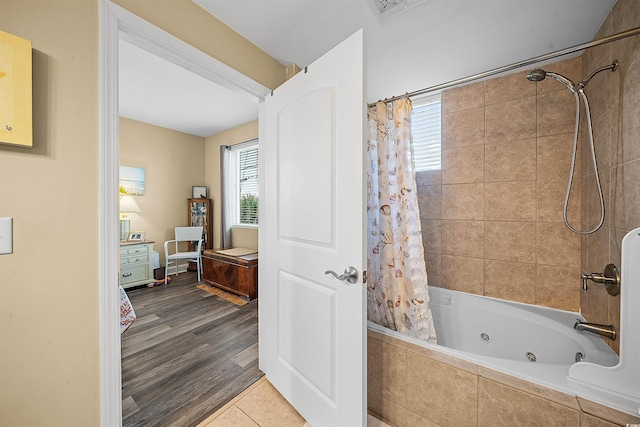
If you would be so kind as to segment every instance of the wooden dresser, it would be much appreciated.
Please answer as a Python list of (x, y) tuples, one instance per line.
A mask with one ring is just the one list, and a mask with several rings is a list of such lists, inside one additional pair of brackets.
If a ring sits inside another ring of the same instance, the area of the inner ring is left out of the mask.
[(236, 294), (251, 300), (257, 298), (258, 272), (258, 253), (241, 256), (233, 256), (220, 253), (215, 250), (204, 250), (203, 257), (203, 276), (206, 283)]

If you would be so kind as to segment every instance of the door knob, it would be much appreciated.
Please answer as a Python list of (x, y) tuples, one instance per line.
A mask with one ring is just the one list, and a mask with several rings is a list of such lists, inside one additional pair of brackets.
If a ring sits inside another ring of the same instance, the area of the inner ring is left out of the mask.
[(325, 271), (325, 274), (331, 274), (336, 278), (342, 281), (347, 281), (348, 283), (355, 284), (358, 279), (358, 272), (356, 268), (352, 266), (348, 266), (350, 267), (345, 268), (344, 274), (340, 275), (331, 270)]

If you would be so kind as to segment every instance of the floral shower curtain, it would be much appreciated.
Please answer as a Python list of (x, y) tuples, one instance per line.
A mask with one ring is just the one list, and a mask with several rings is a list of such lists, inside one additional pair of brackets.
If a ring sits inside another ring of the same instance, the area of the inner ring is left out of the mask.
[(368, 319), (393, 330), (434, 343), (436, 338), (427, 289), (427, 278), (424, 256), (413, 162), (412, 158), (411, 125), (412, 103), (407, 97), (389, 104), (382, 102), (368, 109), (368, 128), (369, 132), (367, 148), (368, 160), (367, 186), (368, 190), (367, 208), (368, 222)]

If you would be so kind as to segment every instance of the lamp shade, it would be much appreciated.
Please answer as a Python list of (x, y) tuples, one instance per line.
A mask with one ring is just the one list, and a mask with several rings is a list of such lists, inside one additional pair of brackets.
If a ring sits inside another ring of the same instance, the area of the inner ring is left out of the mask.
[(120, 212), (124, 213), (133, 212), (141, 212), (141, 210), (138, 205), (133, 196), (131, 196), (125, 195), (120, 198), (120, 202), (119, 204), (120, 208)]

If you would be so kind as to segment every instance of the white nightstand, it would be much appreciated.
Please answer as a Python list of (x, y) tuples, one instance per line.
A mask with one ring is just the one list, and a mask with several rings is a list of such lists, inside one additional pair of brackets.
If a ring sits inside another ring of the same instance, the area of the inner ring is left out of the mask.
[(148, 284), (155, 282), (152, 265), (153, 241), (147, 241), (143, 242), (122, 242), (120, 245), (120, 265), (119, 284), (124, 288)]

